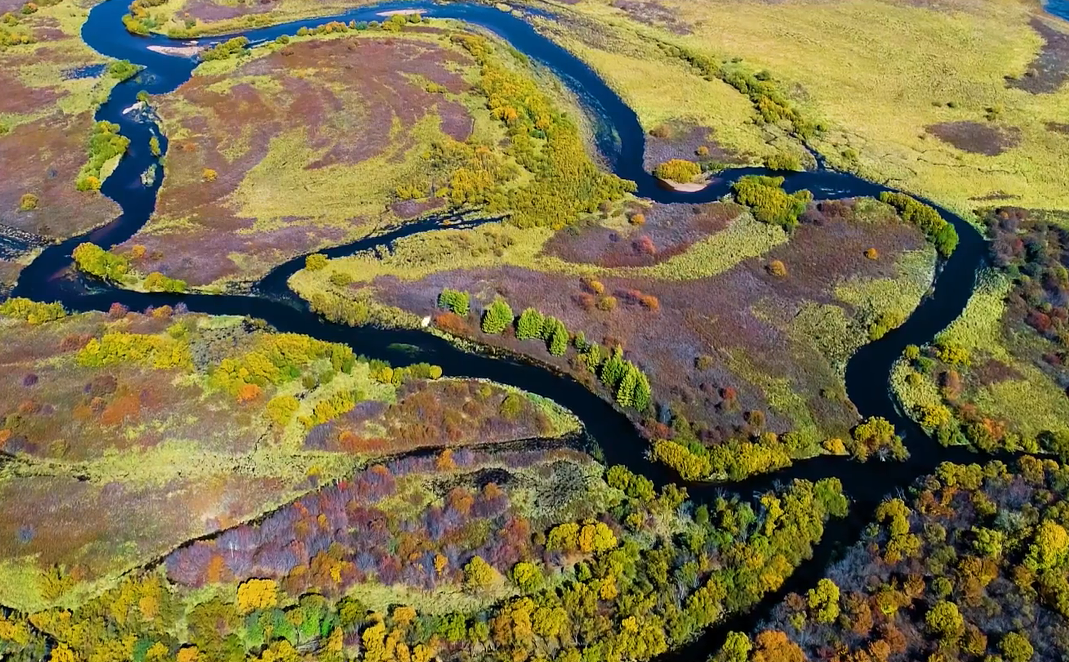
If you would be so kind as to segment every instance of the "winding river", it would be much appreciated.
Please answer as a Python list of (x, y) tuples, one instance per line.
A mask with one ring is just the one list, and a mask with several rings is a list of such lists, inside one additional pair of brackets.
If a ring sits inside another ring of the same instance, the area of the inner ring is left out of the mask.
[[(126, 32), (120, 19), (127, 9), (124, 0), (109, 0), (93, 8), (81, 34), (86, 43), (103, 54), (145, 66), (141, 76), (117, 85), (96, 118), (116, 123), (131, 141), (129, 151), (101, 190), (121, 206), (121, 216), (105, 226), (45, 249), (22, 273), (13, 295), (44, 301), (60, 301), (72, 311), (106, 310), (116, 301), (138, 310), (152, 306), (185, 304), (192, 312), (259, 317), (278, 329), (351, 345), (358, 353), (403, 364), (422, 360), (440, 365), (448, 375), (487, 378), (551, 398), (577, 415), (609, 464), (622, 464), (650, 478), (659, 487), (681, 480), (667, 468), (644, 457), (648, 446), (625, 416), (576, 381), (531, 362), (468, 353), (427, 332), (343, 326), (326, 322), (286, 288), (285, 280), (303, 265), (303, 257), (284, 263), (258, 282), (249, 295), (147, 294), (118, 289), (69, 277), (72, 248), (87, 240), (107, 248), (127, 240), (142, 227), (152, 213), (163, 176), (146, 188), (139, 176), (155, 160), (147, 146), (156, 126), (121, 113), (135, 102), (139, 89), (156, 95), (171, 92), (191, 76), (195, 62), (150, 51), (147, 46), (175, 43), (163, 37), (136, 37)], [(952, 257), (941, 265), (933, 291), (902, 326), (856, 352), (846, 368), (846, 391), (862, 416), (884, 416), (904, 435), (911, 457), (905, 462), (859, 464), (842, 457), (821, 457), (732, 485), (685, 484), (693, 501), (702, 501), (733, 493), (744, 496), (796, 478), (838, 477), (852, 502), (850, 517), (829, 523), (812, 559), (802, 564), (780, 590), (769, 595), (752, 611), (726, 621), (683, 649), (671, 652), (662, 659), (694, 659), (717, 649), (728, 631), (752, 629), (787, 592), (805, 590), (815, 583), (837, 552), (856, 541), (878, 503), (887, 495), (903, 489), (944, 461), (972, 462), (978, 457), (964, 448), (942, 448), (899, 411), (889, 389), (890, 369), (907, 344), (926, 344), (961, 313), (971, 293), (986, 250), (984, 238), (966, 221), (940, 208), (940, 213), (956, 226), (961, 242)], [(595, 130), (596, 143), (606, 162), (618, 176), (637, 182), (638, 195), (662, 202), (703, 202), (721, 197), (739, 176), (766, 172), (756, 168), (734, 170), (695, 194), (665, 190), (643, 169), (644, 133), (634, 112), (584, 63), (521, 19), (482, 4), (387, 3), (335, 15), (244, 32), (253, 43), (333, 20), (375, 20), (378, 12), (401, 8), (420, 9), (428, 16), (459, 19), (492, 31), (560, 78), (582, 103)], [(875, 195), (888, 188), (844, 173), (822, 170), (785, 174), (787, 190), (810, 189), (817, 199)], [(323, 252), (338, 256), (392, 242), (398, 238), (440, 227), (441, 219), (429, 219)], [(200, 43), (216, 43), (229, 37), (213, 37)], [(478, 220), (451, 226), (468, 228)]]

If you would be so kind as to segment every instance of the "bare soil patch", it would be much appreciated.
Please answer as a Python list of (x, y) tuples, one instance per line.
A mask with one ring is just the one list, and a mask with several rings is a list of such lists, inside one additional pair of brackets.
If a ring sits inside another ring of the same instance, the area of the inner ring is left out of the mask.
[(1041, 36), (1046, 43), (1021, 78), (1007, 81), (1010, 86), (1035, 94), (1050, 93), (1058, 90), (1069, 77), (1069, 34), (1056, 30), (1037, 17), (1031, 19), (1031, 25)]
[(625, 12), (632, 19), (643, 24), (652, 25), (664, 28), (676, 34), (690, 34), (692, 31), (689, 25), (680, 20), (671, 9), (655, 2), (640, 0), (615, 0), (612, 6)]
[(1049, 122), (1045, 125), (1048, 131), (1069, 135), (1069, 123)]
[(996, 156), (1016, 146), (1020, 141), (1020, 130), (1015, 127), (1002, 127), (976, 122), (961, 121), (942, 123), (926, 126), (927, 132), (963, 151), (990, 156)]

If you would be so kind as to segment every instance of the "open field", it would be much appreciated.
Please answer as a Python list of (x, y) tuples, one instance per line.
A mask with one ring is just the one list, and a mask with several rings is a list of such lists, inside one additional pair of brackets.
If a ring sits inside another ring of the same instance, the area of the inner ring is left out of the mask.
[[(93, 128), (93, 113), (118, 79), (106, 71), (108, 60), (83, 44), (78, 33), (92, 3), (65, 0), (54, 4), (42, 4), (35, 13), (12, 15), (17, 24), (0, 26), (0, 43), (10, 35), (28, 39), (28, 43), (0, 47), (0, 84), (5, 92), (0, 101), (0, 160), (4, 165), (4, 175), (0, 180), (0, 242), (6, 250), (0, 251), (0, 289), (12, 285), (25, 260), (26, 250), (50, 240), (68, 237), (109, 221), (118, 214), (118, 206), (94, 191), (78, 191), (75, 187), (79, 172), (87, 160), (86, 145)], [(16, 233), (21, 246), (9, 245), (3, 239)]]
[(714, 134), (720, 147), (737, 152), (759, 153), (755, 132), (776, 128), (747, 124), (743, 97), (735, 92), (736, 113), (724, 113), (734, 90), (718, 93), (680, 59), (673, 64), (655, 44), (662, 41), (725, 62), (737, 57), (752, 71), (767, 70), (793, 100), (828, 129), (812, 144), (835, 166), (924, 195), (967, 215), (993, 195), (1024, 207), (1069, 209), (1069, 139), (1049, 126), (1065, 116), (1069, 95), (1065, 84), (1069, 30), (1064, 23), (1038, 12), (1033, 4), (1008, 0), (984, 3), (962, 0), (934, 3), (871, 0), (783, 2), (708, 2), (583, 0), (555, 6), (563, 18), (546, 29), (591, 64), (633, 105), (647, 129), (674, 119), (712, 126), (714, 113), (727, 118)]
[(1069, 373), (1067, 369), (1067, 313), (1065, 305), (1069, 243), (1064, 228), (1064, 215), (1008, 207), (988, 210), (983, 217), (990, 230), (993, 267), (984, 274), (963, 315), (929, 346), (902, 360), (896, 368), (893, 383), (906, 408), (930, 428), (937, 429), (945, 443), (972, 443), (982, 448), (1003, 447), (1063, 452), (1069, 437)]
[[(656, 438), (675, 435), (714, 448), (727, 444), (738, 451), (728, 474), (744, 474), (774, 466), (746, 456), (737, 443), (761, 439), (786, 457), (816, 454), (826, 439), (846, 436), (858, 417), (843, 393), (842, 367), (858, 345), (901, 323), (921, 299), (933, 276), (934, 252), (915, 229), (899, 221), (890, 207), (870, 199), (814, 203), (790, 238), (781, 230), (755, 221), (746, 209), (727, 201), (703, 205), (660, 205), (644, 209), (644, 223), (636, 226), (617, 216), (553, 233), (491, 226), (469, 231), (436, 231), (396, 242), (388, 255), (365, 254), (330, 261), (325, 269), (299, 271), (290, 285), (327, 314), (344, 299), (387, 307), (369, 318), (385, 324), (408, 323), (429, 314), (443, 331), (529, 355), (567, 371), (600, 389), (578, 352), (549, 353), (544, 342), (518, 339), (510, 323), (503, 335), (481, 331), (478, 317), (498, 297), (505, 299), (516, 315), (528, 307), (561, 321), (569, 332), (609, 348), (619, 345), (648, 378), (657, 407), (645, 413), (648, 433)], [(471, 293), (471, 311), (462, 316), (436, 310), (439, 292), (448, 289)], [(788, 448), (775, 440), (787, 432)]]
[[(258, 278), (277, 263), (321, 247), (348, 242), (400, 217), (390, 207), (397, 189), (423, 178), (427, 170), (425, 154), (436, 141), (467, 139), (483, 111), (476, 111), (468, 75), (474, 63), (442, 33), (409, 28), (403, 36), (312, 39), (262, 47), (248, 54), (201, 64), (193, 78), (174, 93), (157, 100), (164, 131), (170, 141), (164, 182), (156, 212), (143, 229), (117, 251), (143, 246), (137, 267), (144, 271), (159, 271), (195, 286)], [(202, 251), (207, 242), (215, 246), (209, 254)]]
[[(1067, 559), (1062, 545), (1051, 541), (1064, 539), (1065, 467), (1025, 455), (1012, 466), (995, 463), (968, 466), (945, 464), (915, 487), (908, 497), (888, 499), (877, 509), (875, 525), (805, 594), (790, 593), (751, 637), (756, 659), (781, 660), (825, 659), (819, 651), (838, 650), (839, 659), (926, 659), (930, 656), (983, 659), (1052, 661), (1062, 659), (1069, 642), (1065, 613)], [(733, 632), (716, 662), (727, 662), (729, 652), (744, 646), (744, 636)]]
[[(0, 363), (5, 367), (0, 382), (0, 451), (6, 461), (0, 468), (0, 494), (6, 504), (0, 526), (0, 604), (30, 608), (61, 598), (67, 605), (185, 541), (244, 521), (348, 472), (371, 458), (418, 448), (450, 447), (565, 435), (576, 427), (554, 404), (484, 382), (433, 381), (441, 371), (428, 365), (400, 369), (354, 359), (350, 349), (297, 336), (271, 333), (241, 319), (175, 313), (165, 308), (143, 316), (117, 308), (110, 314), (84, 314), (45, 322), (52, 310), (13, 299), (2, 311), (17, 318), (0, 320)], [(375, 431), (374, 443), (329, 446), (326, 442), (340, 424), (358, 420)], [(443, 390), (450, 394), (438, 419), (422, 416), (420, 402)], [(62, 592), (48, 588), (47, 572), (63, 572)]]

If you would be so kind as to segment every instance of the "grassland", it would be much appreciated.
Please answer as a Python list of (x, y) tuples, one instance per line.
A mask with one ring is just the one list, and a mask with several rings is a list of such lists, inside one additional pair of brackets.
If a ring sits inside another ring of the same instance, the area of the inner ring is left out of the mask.
[[(470, 87), (472, 60), (443, 33), (431, 28), (411, 28), (387, 40), (381, 32), (351, 32), (345, 36), (296, 37), (287, 45), (273, 43), (227, 59), (205, 62), (179, 90), (155, 101), (170, 143), (157, 211), (141, 231), (117, 250), (140, 254), (137, 267), (144, 272), (160, 271), (196, 287), (255, 279), (277, 263), (324, 246), (345, 243), (415, 213), (399, 200), (396, 191), (428, 176), (427, 153), (435, 142), (486, 137), (490, 119)], [(202, 249), (207, 241), (217, 247), (208, 255)], [(260, 119), (253, 125), (242, 119), (251, 114)]]
[[(70, 605), (112, 583), (119, 574), (152, 560), (185, 541), (245, 521), (354, 470), (374, 458), (424, 448), (454, 447), (569, 434), (576, 424), (551, 403), (488, 383), (435, 379), (441, 371), (428, 366), (404, 369), (354, 359), (350, 350), (298, 336), (274, 334), (242, 319), (175, 313), (166, 307), (141, 316), (116, 307), (110, 314), (83, 314), (46, 322), (41, 307), (16, 300), (5, 305), (1, 321), (3, 378), (0, 382), (0, 493), (6, 505), (0, 524), (0, 604), (29, 609), (60, 599)], [(429, 417), (428, 402), (440, 408), (436, 417)], [(507, 416), (499, 414), (507, 399)]]
[(647, 128), (675, 118), (715, 127), (711, 114), (720, 113), (727, 128), (716, 127), (715, 136), (721, 148), (759, 154), (760, 129), (748, 124), (740, 95), (703, 81), (697, 72), (688, 72), (639, 44), (670, 43), (724, 62), (738, 58), (753, 71), (767, 70), (806, 112), (826, 124), (827, 131), (811, 142), (833, 165), (929, 197), (968, 216), (984, 200), (994, 196), (1025, 207), (1067, 209), (1069, 142), (1051, 126), (1064, 114), (1069, 95), (1059, 64), (1066, 25), (1039, 12), (1033, 4), (1009, 0), (983, 4), (964, 0), (928, 4), (899, 1), (852, 0), (847, 2), (618, 2), (585, 0), (555, 6), (562, 16), (552, 34), (599, 70), (636, 110)]
[(0, 235), (11, 240), (0, 255), (0, 290), (12, 284), (34, 249), (44, 243), (83, 232), (113, 219), (118, 213), (118, 206), (94, 191), (79, 192), (74, 188), (80, 170), (86, 161), (86, 144), (93, 130), (93, 114), (118, 79), (105, 70), (109, 61), (83, 43), (79, 32), (92, 4), (67, 0), (52, 4), (42, 4), (34, 14), (17, 14), (15, 26), (4, 25), (1, 32), (24, 36), (29, 42), (0, 47), (0, 84), (6, 92), (0, 103), (0, 160), (4, 165), (4, 175), (0, 180)]
[[(841, 374), (847, 358), (862, 343), (903, 322), (930, 285), (936, 255), (915, 230), (899, 221), (891, 208), (872, 199), (814, 204), (791, 238), (782, 229), (756, 222), (745, 209), (730, 202), (644, 207), (644, 224), (630, 225), (625, 219), (637, 213), (632, 203), (600, 220), (554, 233), (548, 230), (521, 230), (504, 224), (467, 231), (440, 230), (397, 241), (389, 254), (367, 253), (329, 261), (324, 269), (298, 271), (289, 285), (320, 308), (375, 305), (357, 321), (414, 325), (424, 316), (438, 316), (438, 327), (451, 334), (502, 347), (546, 361), (600, 388), (576, 355), (552, 356), (538, 343), (517, 339), (510, 327), (502, 337), (479, 329), (478, 316), (497, 296), (506, 299), (517, 314), (528, 306), (562, 321), (570, 332), (610, 347), (616, 345), (649, 377), (661, 418), (641, 418), (654, 438), (673, 434), (664, 419), (685, 421), (689, 431), (677, 433), (714, 448), (762, 438), (775, 446), (778, 435), (796, 446), (788, 452), (798, 458), (821, 451), (824, 440), (847, 435), (858, 415), (845, 397)], [(441, 317), (436, 310), (437, 296), (446, 288), (472, 293), (472, 311), (465, 316)]]

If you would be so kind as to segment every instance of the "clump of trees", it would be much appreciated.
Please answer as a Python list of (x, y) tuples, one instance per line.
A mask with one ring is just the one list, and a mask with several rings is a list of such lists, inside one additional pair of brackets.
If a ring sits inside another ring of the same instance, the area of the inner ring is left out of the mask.
[(1064, 494), (1050, 491), (1067, 480), (1067, 469), (1052, 461), (1023, 456), (1014, 467), (1000, 462), (966, 465), (944, 464), (919, 482), (909, 499), (890, 498), (878, 507), (874, 524), (867, 529), (865, 537), (806, 595), (789, 594), (774, 611), (767, 628), (753, 639), (741, 634), (728, 636), (733, 645), (714, 659), (718, 662), (759, 659), (746, 656), (760, 637), (775, 633), (782, 650), (790, 649), (796, 657), (775, 659), (821, 659), (823, 651), (836, 651), (836, 659), (845, 661), (914, 660), (1001, 660), (1015, 662), (1061, 658), (1069, 637), (1069, 587), (1064, 580), (1069, 567), (1069, 536), (1064, 525)]
[(154, 292), (183, 293), (187, 291), (187, 285), (186, 281), (166, 276), (159, 272), (152, 272), (144, 279), (143, 285), (147, 291)]
[(695, 162), (683, 159), (672, 159), (656, 166), (653, 173), (657, 178), (683, 183), (688, 183), (694, 180), (701, 172), (701, 167)]
[(133, 77), (140, 71), (140, 67), (127, 60), (121, 60), (110, 63), (107, 67), (107, 71), (108, 75), (121, 81), (127, 80)]
[(206, 62), (216, 60), (221, 60), (244, 54), (250, 41), (245, 37), (239, 36), (220, 43), (210, 48), (203, 51), (200, 55), (200, 60)]
[(452, 39), (470, 53), (482, 67), (478, 88), (485, 95), (491, 115), (503, 124), (510, 139), (506, 153), (533, 176), (518, 186), (504, 186), (517, 175), (496, 152), (493, 146), (468, 145), (454, 141), (436, 147), (436, 159), (453, 165), (448, 191), (440, 192), (455, 205), (476, 205), (484, 207), (487, 212), (508, 214), (510, 222), (522, 227), (544, 226), (561, 228), (574, 223), (584, 214), (595, 213), (603, 203), (618, 200), (634, 189), (634, 184), (603, 171), (589, 158), (577, 125), (557, 109), (532, 79), (500, 61), (491, 43), (481, 36), (457, 33)]
[(86, 242), (79, 245), (73, 250), (72, 255), (76, 266), (79, 270), (105, 280), (120, 283), (125, 281), (130, 271), (130, 260), (124, 256), (114, 254), (94, 244)]
[(796, 227), (800, 218), (812, 200), (812, 195), (807, 189), (791, 194), (786, 193), (782, 187), (784, 177), (744, 176), (732, 185), (737, 202), (750, 208), (755, 218), (762, 222), (779, 226), (789, 231)]
[(159, 21), (154, 17), (150, 16), (149, 9), (155, 7), (165, 4), (168, 0), (134, 0), (129, 7), (130, 13), (123, 16), (122, 21), (124, 26), (128, 32), (137, 35), (147, 35), (154, 29), (160, 25)]
[(141, 364), (160, 369), (177, 368), (192, 369), (193, 365), (189, 344), (185, 339), (168, 336), (119, 332), (112, 332), (90, 340), (77, 354), (77, 364), (86, 367), (97, 367), (130, 364)]
[(87, 144), (87, 151), (88, 161), (81, 169), (76, 181), (76, 188), (80, 191), (99, 190), (101, 183), (101, 171), (105, 164), (110, 160), (125, 153), (130, 143), (129, 139), (119, 134), (120, 125), (105, 121), (100, 121), (95, 124)]
[(12, 297), (0, 303), (0, 315), (23, 320), (33, 325), (37, 325), (61, 319), (66, 316), (66, 312), (61, 303), (57, 302), (50, 303), (38, 302), (22, 297)]
[(894, 207), (905, 221), (917, 225), (925, 234), (928, 239), (942, 256), (947, 257), (952, 254), (958, 244), (959, 238), (954, 227), (941, 216), (936, 209), (905, 194), (885, 191), (878, 196), (881, 201)]
[(854, 428), (851, 435), (845, 442), (847, 450), (860, 461), (864, 462), (874, 455), (882, 459), (889, 457), (901, 461), (909, 456), (901, 438), (896, 434), (893, 424), (881, 417), (870, 417)]

